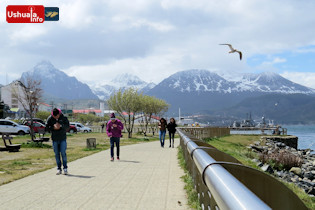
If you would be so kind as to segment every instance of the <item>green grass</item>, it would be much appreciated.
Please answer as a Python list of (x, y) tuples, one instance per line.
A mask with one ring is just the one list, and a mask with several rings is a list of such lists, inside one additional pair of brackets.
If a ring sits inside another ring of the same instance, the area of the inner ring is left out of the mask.
[[(247, 166), (261, 170), (252, 160), (254, 158), (258, 158), (258, 154), (253, 152), (247, 148), (248, 145), (260, 139), (260, 136), (254, 135), (232, 135), (219, 138), (205, 139), (206, 142), (220, 150), (236, 158), (243, 164)], [(300, 188), (296, 186), (296, 185), (292, 183), (288, 183), (278, 179), (280, 181), (286, 185), (290, 189), (300, 198), (309, 209), (315, 209), (315, 197), (311, 197)]]
[(24, 141), (21, 145), (21, 148), (52, 148), (52, 146), (44, 143), (30, 142), (24, 143)]
[(180, 178), (184, 181), (185, 185), (184, 188), (186, 191), (186, 192), (188, 199), (188, 205), (193, 209), (201, 210), (202, 209), (198, 198), (198, 194), (196, 190), (194, 188), (194, 184), (192, 178), (189, 173), (186, 166), (185, 161), (183, 154), (182, 148), (180, 147), (178, 147), (178, 159), (180, 167), (184, 170), (185, 175), (184, 175)]
[(25, 165), (29, 165), (33, 163), (29, 161), (15, 161), (11, 164), (14, 165), (22, 166)]
[(251, 160), (254, 158), (258, 158), (258, 154), (251, 151), (251, 149), (247, 149), (246, 147), (250, 144), (260, 139), (260, 137), (256, 135), (250, 136), (245, 135), (247, 136), (235, 135), (236, 136), (229, 135), (231, 136), (220, 137), (222, 138), (217, 138), (205, 139), (206, 142), (215, 147), (219, 150), (224, 152), (234, 157), (239, 160), (242, 164), (258, 169), (259, 167)]

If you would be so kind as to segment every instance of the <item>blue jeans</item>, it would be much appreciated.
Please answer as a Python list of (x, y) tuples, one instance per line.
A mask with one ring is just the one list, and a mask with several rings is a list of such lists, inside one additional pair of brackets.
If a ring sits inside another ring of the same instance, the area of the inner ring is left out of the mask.
[(119, 157), (120, 148), (119, 143), (120, 145), (120, 137), (110, 137), (110, 145), (111, 153), (111, 157), (114, 157), (114, 143), (116, 144), (117, 152), (117, 157)]
[(59, 141), (53, 141), (53, 148), (55, 153), (55, 157), (58, 169), (61, 170), (61, 163), (60, 154), (61, 154), (63, 166), (64, 169), (67, 169), (67, 158), (66, 151), (67, 145), (66, 138), (65, 140)]
[(164, 144), (166, 131), (167, 130), (163, 131), (160, 130), (159, 132), (159, 136), (160, 142), (162, 147), (164, 147)]
[(174, 145), (174, 137), (175, 133), (173, 133), (169, 132), (170, 146), (171, 146), (172, 141), (173, 143), (173, 147)]

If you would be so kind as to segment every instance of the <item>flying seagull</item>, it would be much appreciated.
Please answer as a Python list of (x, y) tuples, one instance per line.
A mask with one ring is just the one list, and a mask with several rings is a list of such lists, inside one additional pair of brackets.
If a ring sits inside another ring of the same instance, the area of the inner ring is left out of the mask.
[(242, 52), (237, 50), (238, 49), (234, 49), (231, 44), (219, 44), (222, 45), (228, 45), (231, 50), (229, 53), (233, 53), (238, 52), (240, 56), (240, 60), (242, 60)]

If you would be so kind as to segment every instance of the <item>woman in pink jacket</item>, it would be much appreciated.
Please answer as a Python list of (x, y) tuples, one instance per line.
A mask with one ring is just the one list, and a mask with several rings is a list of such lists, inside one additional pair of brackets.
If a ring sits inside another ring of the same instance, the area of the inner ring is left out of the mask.
[(107, 125), (106, 130), (108, 137), (110, 137), (110, 141), (111, 157), (111, 161), (114, 161), (114, 143), (116, 144), (117, 152), (117, 160), (119, 160), (119, 154), (120, 150), (119, 145), (120, 141), (120, 137), (122, 137), (121, 131), (124, 129), (122, 122), (118, 119), (116, 119), (115, 115), (113, 112), (110, 116), (110, 120)]

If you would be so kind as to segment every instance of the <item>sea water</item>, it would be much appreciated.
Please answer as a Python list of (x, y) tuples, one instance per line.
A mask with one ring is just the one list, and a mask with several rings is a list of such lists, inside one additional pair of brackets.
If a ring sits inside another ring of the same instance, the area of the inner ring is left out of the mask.
[(298, 137), (298, 149), (308, 149), (308, 148), (315, 151), (315, 125), (285, 125), (281, 127), (287, 128), (287, 134), (289, 135), (293, 135)]
[[(293, 135), (298, 137), (298, 149), (309, 149), (313, 150), (313, 154), (315, 151), (315, 125), (283, 125), (282, 128), (287, 128), (287, 134), (289, 135)], [(250, 131), (250, 130), (245, 131), (231, 130), (231, 134), (261, 134), (261, 131), (259, 130)], [(265, 130), (265, 133), (270, 135), (272, 131), (270, 130)]]

